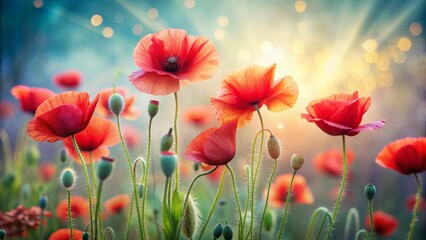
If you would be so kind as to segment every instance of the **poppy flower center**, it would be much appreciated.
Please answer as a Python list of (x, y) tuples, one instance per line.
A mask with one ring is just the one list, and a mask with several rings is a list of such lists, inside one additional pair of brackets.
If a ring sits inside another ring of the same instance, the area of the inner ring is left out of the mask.
[(164, 59), (163, 64), (163, 68), (166, 72), (175, 73), (179, 71), (179, 68), (180, 60), (179, 56), (175, 55), (171, 56), (170, 56)]

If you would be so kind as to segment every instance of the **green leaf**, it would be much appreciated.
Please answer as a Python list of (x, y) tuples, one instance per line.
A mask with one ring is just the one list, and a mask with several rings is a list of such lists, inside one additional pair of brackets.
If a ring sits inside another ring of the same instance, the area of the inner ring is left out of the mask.
[(165, 237), (165, 239), (173, 239), (175, 236), (176, 227), (174, 227), (173, 219), (167, 206), (166, 202), (163, 202), (163, 230)]

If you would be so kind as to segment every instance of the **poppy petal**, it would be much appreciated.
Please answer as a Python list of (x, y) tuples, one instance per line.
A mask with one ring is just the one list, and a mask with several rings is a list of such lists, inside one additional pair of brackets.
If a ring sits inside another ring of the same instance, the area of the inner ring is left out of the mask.
[(56, 95), (51, 97), (48, 101), (43, 102), (37, 109), (36, 114), (35, 112), (35, 117), (37, 117), (52, 109), (62, 105), (67, 104), (77, 105), (82, 110), (86, 108), (89, 103), (89, 94), (86, 92), (64, 92), (66, 93), (58, 94)]
[(364, 114), (368, 109), (371, 104), (371, 99), (372, 98), (368, 97), (367, 98), (363, 97), (364, 98), (358, 98), (347, 104), (333, 113), (331, 116), (329, 120), (333, 122), (353, 128), (357, 128), (361, 122)]
[(370, 131), (378, 129), (384, 126), (386, 121), (385, 119), (380, 119), (382, 120), (374, 121), (374, 122), (363, 125), (360, 126), (346, 133), (349, 136), (353, 136), (357, 134), (362, 131)]
[(322, 130), (328, 134), (334, 136), (342, 135), (351, 130), (351, 128), (338, 124), (322, 119), (317, 118), (313, 118), (311, 115), (307, 114), (302, 114), (302, 118), (307, 120), (309, 122), (313, 122)]
[(206, 140), (210, 137), (209, 136), (217, 129), (215, 126), (214, 128), (210, 128), (206, 130), (193, 139), (189, 144), (186, 149), (185, 154), (185, 158), (193, 161), (205, 163), (211, 165), (215, 165), (206, 157), (204, 149)]
[(219, 128), (214, 131), (206, 140), (204, 146), (204, 152), (208, 159), (216, 165), (225, 165), (234, 158), (236, 150), (236, 129), (239, 121), (233, 121), (223, 125)]
[(129, 77), (129, 79), (132, 83), (139, 91), (147, 93), (154, 95), (165, 95), (176, 92), (180, 89), (179, 80), (171, 77), (168, 75), (160, 75), (156, 73), (152, 72), (146, 72), (142, 70), (139, 70), (132, 73)]
[(252, 119), (253, 113), (250, 109), (250, 106), (244, 105), (237, 105), (225, 102), (220, 99), (216, 98), (211, 98), (212, 109), (216, 116), (219, 116), (219, 119), (218, 119), (221, 124), (225, 124), (227, 122), (237, 119), (239, 119), (239, 127), (243, 126)]
[(293, 107), (297, 100), (298, 96), (298, 87), (294, 80), (289, 76), (287, 76), (275, 82), (268, 96), (263, 103), (267, 106), (270, 111), (275, 112), (280, 112), (287, 109)]

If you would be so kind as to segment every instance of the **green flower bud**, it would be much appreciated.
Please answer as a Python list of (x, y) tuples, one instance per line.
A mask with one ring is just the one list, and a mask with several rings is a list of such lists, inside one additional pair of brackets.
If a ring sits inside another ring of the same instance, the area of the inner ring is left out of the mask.
[(0, 229), (0, 240), (4, 240), (6, 236), (6, 231), (2, 229)]
[(155, 100), (150, 100), (149, 104), (148, 105), (148, 113), (150, 117), (150, 118), (154, 118), (157, 114), (159, 109), (159, 101)]
[(160, 150), (161, 152), (165, 151), (169, 151), (172, 146), (173, 142), (173, 133), (172, 135), (173, 128), (170, 128), (167, 134), (164, 135), (161, 139)]
[(232, 228), (228, 225), (226, 225), (223, 229), (223, 236), (225, 240), (231, 240), (233, 237), (233, 232)]
[(40, 153), (38, 148), (34, 146), (31, 146), (26, 152), (26, 157), (25, 155), (26, 163), (30, 166), (35, 166), (40, 158)]
[(160, 158), (162, 170), (166, 177), (170, 177), (173, 173), (174, 172), (176, 167), (177, 157), (175, 153), (166, 151), (161, 153), (161, 157)]
[(2, 185), (6, 188), (10, 188), (14, 183), (16, 179), (15, 173), (10, 173), (6, 175), (5, 175), (2, 180)]
[(45, 210), (47, 203), (48, 200), (46, 195), (44, 193), (39, 199), (39, 207), (43, 210)]
[(65, 150), (66, 149), (62, 149), (60, 153), (60, 156), (59, 157), (61, 162), (64, 163), (67, 161), (67, 154)]
[(275, 135), (270, 135), (270, 137), (267, 142), (267, 148), (269, 156), (273, 159), (278, 159), (280, 156), (281, 148), (279, 139), (274, 136)]
[(23, 199), (28, 199), (30, 197), (31, 193), (31, 187), (29, 183), (24, 183), (22, 186), (21, 191), (21, 195)]
[(267, 232), (269, 232), (272, 228), (273, 227), (276, 220), (276, 216), (275, 211), (273, 211), (269, 208), (268, 207), (265, 213), (264, 223), (264, 227)]
[(107, 157), (102, 157), (98, 164), (97, 168), (97, 172), (98, 178), (102, 181), (103, 181), (109, 177), (113, 169), (113, 163), (115, 159)]
[(198, 162), (194, 162), (193, 167), (194, 171), (198, 171), (200, 167), (200, 163)]
[(290, 164), (293, 170), (293, 171), (297, 171), (303, 166), (305, 158), (303, 155), (295, 154), (293, 154), (291, 158)]
[(142, 198), (144, 193), (144, 187), (141, 183), (141, 185), (139, 185), (138, 190), (138, 194), (139, 198)]
[(90, 235), (89, 234), (87, 231), (83, 233), (82, 236), (82, 240), (89, 240)]
[(115, 93), (111, 95), (109, 99), (109, 107), (111, 111), (112, 112), (117, 115), (119, 115), (122, 111), (124, 107), (124, 100), (122, 96), (119, 94)]
[(223, 227), (222, 227), (221, 223), (220, 223), (216, 225), (213, 231), (213, 239), (217, 239), (221, 236), (223, 231)]
[(374, 197), (376, 192), (376, 188), (374, 184), (370, 184), (370, 183), (366, 185), (365, 189), (365, 193), (367, 197), (367, 198), (370, 202)]
[(71, 168), (65, 168), (62, 172), (60, 178), (61, 185), (66, 189), (64, 190), (70, 190), (74, 188), (76, 181), (76, 172)]

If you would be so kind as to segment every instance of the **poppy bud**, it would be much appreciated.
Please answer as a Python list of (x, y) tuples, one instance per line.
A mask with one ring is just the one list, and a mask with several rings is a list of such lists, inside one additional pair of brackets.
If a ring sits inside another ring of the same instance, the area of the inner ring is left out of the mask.
[(373, 199), (376, 192), (376, 188), (374, 184), (370, 184), (370, 183), (366, 185), (365, 189), (365, 193), (369, 201), (371, 201)]
[(187, 204), (186, 204), (182, 218), (182, 221), (181, 230), (184, 236), (188, 239), (192, 239), (195, 232), (197, 228), (199, 223), (198, 219), (199, 217), (199, 210), (197, 206), (195, 201), (193, 200), (191, 196), (190, 197), (189, 195)]
[(198, 162), (194, 162), (193, 166), (194, 170), (194, 171), (198, 171), (200, 167), (200, 163)]
[(269, 208), (268, 207), (265, 214), (264, 223), (264, 227), (267, 232), (269, 232), (272, 228), (275, 222), (276, 218), (275, 211), (273, 211)]
[(232, 228), (228, 225), (226, 225), (223, 229), (223, 236), (225, 240), (231, 240), (233, 237), (233, 232)]
[(66, 168), (62, 171), (60, 179), (61, 183), (61, 184), (65, 189), (66, 190), (70, 190), (74, 188), (76, 180), (76, 172), (71, 168)]
[(67, 161), (67, 154), (65, 150), (66, 149), (62, 149), (60, 153), (60, 160), (63, 164), (64, 163)]
[(25, 185), (24, 183), (21, 189), (21, 195), (23, 199), (28, 199), (31, 194), (31, 187), (29, 183), (25, 183)]
[(33, 146), (31, 146), (26, 152), (26, 157), (25, 155), (26, 161), (26, 162), (29, 166), (33, 166), (36, 165), (40, 157), (40, 153), (37, 147)]
[(278, 159), (280, 155), (281, 149), (279, 138), (278, 140), (274, 135), (270, 135), (270, 137), (267, 142), (267, 148), (269, 156), (273, 159)]
[(217, 239), (221, 236), (223, 231), (223, 227), (222, 227), (221, 223), (220, 223), (216, 225), (213, 231), (213, 239)]
[(43, 211), (46, 207), (47, 203), (47, 198), (45, 194), (43, 194), (39, 199), (39, 206)]
[(175, 171), (176, 165), (177, 157), (175, 153), (166, 151), (167, 152), (162, 152), (160, 158), (162, 170), (166, 177), (170, 177), (173, 173)]
[(98, 178), (102, 181), (108, 178), (112, 172), (114, 159), (112, 158), (106, 157), (102, 157), (98, 164), (97, 168), (97, 172)]
[(4, 240), (6, 236), (6, 231), (2, 229), (0, 229), (0, 240)]
[(82, 235), (82, 240), (89, 240), (90, 235), (89, 234), (86, 230)]
[(122, 111), (124, 107), (124, 100), (122, 96), (119, 94), (115, 93), (111, 95), (109, 99), (109, 107), (111, 111), (112, 112), (117, 115), (119, 115)]
[(166, 134), (161, 138), (161, 142), (160, 147), (161, 152), (165, 151), (169, 151), (173, 143), (173, 133), (172, 135), (173, 128), (170, 128), (167, 134)]
[(149, 104), (148, 105), (148, 113), (150, 117), (150, 118), (154, 118), (157, 114), (159, 109), (159, 101), (155, 100), (150, 100)]
[(2, 185), (6, 188), (10, 188), (14, 183), (16, 179), (16, 177), (14, 173), (10, 173), (6, 175), (5, 175), (2, 180)]
[(291, 158), (291, 166), (293, 170), (294, 171), (298, 171), (303, 165), (305, 158), (303, 155), (295, 154), (293, 154)]
[(226, 200), (223, 200), (219, 201), (219, 206), (225, 206), (226, 204)]
[(144, 187), (141, 183), (141, 185), (139, 185), (138, 190), (138, 194), (139, 198), (142, 198), (144, 193)]

